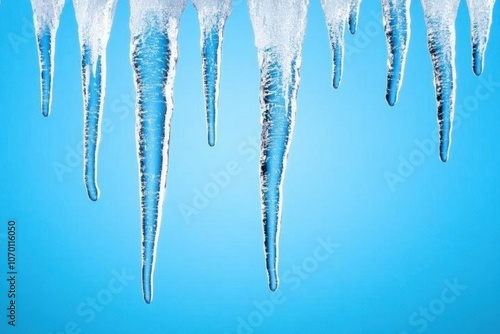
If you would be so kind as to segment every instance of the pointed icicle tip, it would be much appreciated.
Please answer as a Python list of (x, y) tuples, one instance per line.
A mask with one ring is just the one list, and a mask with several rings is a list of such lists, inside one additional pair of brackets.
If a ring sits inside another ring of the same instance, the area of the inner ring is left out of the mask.
[(495, 0), (467, 0), (467, 5), (470, 19), (472, 52), (472, 67), (474, 74), (478, 76), (482, 74), (484, 65), (484, 60), (490, 34), (493, 17), (493, 13), (495, 2)]
[(362, 0), (350, 0), (349, 9), (349, 15), (348, 20), (350, 33), (354, 35), (356, 33), (358, 24), (360, 6)]

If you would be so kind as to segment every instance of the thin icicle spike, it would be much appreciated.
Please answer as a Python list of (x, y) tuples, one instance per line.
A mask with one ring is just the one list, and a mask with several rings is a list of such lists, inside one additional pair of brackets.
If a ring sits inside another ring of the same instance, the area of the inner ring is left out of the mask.
[(410, 40), (410, 8), (411, 0), (382, 0), (383, 14), (383, 22), (387, 41), (388, 53), (388, 72), (387, 79), (386, 100), (390, 106), (394, 106), (398, 99), (403, 79), (407, 54)]
[(332, 85), (336, 90), (339, 86), (342, 78), (344, 53), (344, 38), (346, 22), (349, 14), (349, 10), (350, 0), (321, 0), (321, 3), (324, 13), (329, 36), (332, 53)]
[(40, 75), (41, 105), (42, 116), (46, 117), (50, 115), (52, 103), (52, 86), (54, 73), (55, 41), (61, 13), (64, 6), (65, 0), (31, 0), (33, 12), (35, 32), (39, 59)]
[(439, 153), (440, 159), (444, 162), (448, 161), (451, 143), (453, 120), (455, 108), (456, 90), (455, 45), (456, 44), (455, 23), (460, 0), (450, 0), (446, 1), (432, 0), (421, 0), (427, 27), (428, 43), (429, 49), (434, 70), (434, 82), (436, 91), (437, 105), (437, 112), (439, 132)]
[(84, 181), (88, 196), (93, 202), (99, 198), (99, 188), (97, 182), (97, 159), (101, 133), (101, 122), (106, 89), (106, 49), (114, 16), (117, 0), (73, 0), (78, 27), (81, 54), (82, 76), (82, 87), (84, 107)]
[(349, 12), (348, 23), (349, 21), (349, 29), (351, 33), (351, 34), (355, 34), (357, 30), (359, 14), (361, 4), (362, 0), (347, 0), (350, 1)]
[(262, 126), (260, 167), (262, 220), (264, 237), (265, 262), (270, 290), (275, 291), (279, 284), (278, 270), (279, 252), (279, 239), (282, 213), (283, 191), (283, 181), (286, 168), (287, 157), (292, 137), (297, 104), (296, 100), (299, 83), (299, 73), (301, 62), (301, 52), (305, 28), (309, 0), (250, 0), (248, 1), (260, 66), (261, 76), (260, 100), (261, 108), (261, 122)]
[(200, 21), (202, 60), (202, 71), (205, 100), (205, 107), (207, 122), (208, 144), (215, 147), (216, 140), (216, 136), (218, 109), (218, 103), (221, 59), (224, 27), (227, 19), (231, 11), (231, 0), (193, 0), (193, 3), (198, 12), (199, 23)]
[(495, 0), (467, 0), (467, 4), (469, 12), (471, 28), (471, 34), (472, 54), (473, 62), (472, 64), (473, 72), (478, 76), (482, 74), (484, 67), (485, 52), (487, 47), (493, 16), (493, 11), (495, 3)]
[(171, 119), (173, 111), (173, 91), (178, 53), (177, 39), (180, 17), (186, 5), (186, 0), (154, 0), (148, 1), (130, 0), (131, 15), (130, 19), (131, 39), (131, 61), (133, 69), (136, 94), (136, 136), (139, 171), (141, 223), (142, 229), (142, 279), (143, 297), (146, 303), (151, 303), (153, 296), (153, 281), (156, 259), (156, 253), (162, 218), (162, 211), (166, 190)]

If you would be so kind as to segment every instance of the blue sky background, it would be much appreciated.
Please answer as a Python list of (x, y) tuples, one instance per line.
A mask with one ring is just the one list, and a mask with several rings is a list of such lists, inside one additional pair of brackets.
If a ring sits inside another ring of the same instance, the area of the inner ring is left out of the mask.
[[(500, 249), (500, 160), (498, 145), (500, 93), (500, 76), (500, 22), (496, 8), (483, 78), (476, 78), (471, 70), (469, 20), (464, 0), (460, 7), (457, 23), (458, 114), (450, 160), (445, 165), (438, 160), (433, 79), (422, 10), (418, 0), (412, 3), (412, 35), (404, 84), (398, 105), (392, 109), (385, 103), (386, 49), (379, 1), (365, 1), (362, 5), (358, 36), (347, 35), (344, 79), (338, 92), (330, 88), (331, 62), (327, 33), (319, 1), (311, 1), (303, 53), (303, 64), (295, 132), (286, 175), (280, 265), (282, 284), (278, 294), (269, 293), (263, 260), (257, 149), (252, 143), (260, 136), (259, 73), (250, 20), (245, 1), (238, 0), (227, 23), (224, 43), (217, 147), (211, 149), (206, 143), (197, 16), (191, 4), (183, 14), (179, 36), (180, 54), (176, 81), (168, 189), (159, 247), (153, 305), (143, 304), (140, 285), (140, 233), (137, 166), (135, 148), (134, 91), (129, 56), (128, 2), (120, 0), (108, 48), (108, 82), (99, 165), (100, 201), (89, 202), (83, 185), (80, 152), (83, 126), (79, 51), (76, 22), (71, 2), (64, 9), (58, 34), (52, 115), (45, 120), (39, 110), (38, 64), (29, 1), (4, 0), (0, 7), (0, 97), (1, 150), (0, 239), (3, 251), (8, 220), (15, 219), (18, 230), (18, 327), (8, 328), (4, 315), (0, 324), (1, 333), (291, 333), (397, 333), (498, 333), (500, 326), (500, 265), (497, 259)], [(218, 194), (204, 201), (196, 197), (212, 186), (214, 176), (229, 169), (234, 170), (227, 185), (215, 187)], [(1, 309), (7, 308), (5, 279), (0, 282)], [(337, 244), (331, 254), (317, 248), (329, 240)], [(402, 177), (396, 184), (387, 181), (388, 172)], [(66, 172), (58, 175), (53, 167), (66, 165)], [(197, 211), (189, 217), (182, 213), (188, 206)], [(125, 271), (127, 279), (117, 280), (116, 273)], [(423, 153), (417, 142), (425, 142), (428, 149)], [(98, 304), (90, 311), (92, 299)], [(0, 267), (6, 271), (5, 257)]]

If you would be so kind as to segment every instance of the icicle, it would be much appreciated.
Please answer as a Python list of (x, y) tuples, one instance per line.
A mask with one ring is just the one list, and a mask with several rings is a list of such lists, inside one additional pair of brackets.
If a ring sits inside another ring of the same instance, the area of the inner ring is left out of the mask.
[(444, 163), (448, 160), (451, 141), (452, 129), (455, 105), (456, 85), (455, 52), (455, 21), (460, 0), (450, 0), (446, 1), (430, 0), (422, 0), (428, 35), (428, 44), (432, 62), (434, 69), (434, 82), (436, 90), (438, 123), (439, 128), (440, 146), (440, 158)]
[(130, 0), (131, 14), (131, 60), (134, 73), (136, 92), (136, 133), (140, 180), (140, 199), (142, 230), (142, 276), (143, 296), (146, 303), (151, 303), (153, 295), (153, 279), (156, 255), (156, 250), (162, 217), (162, 210), (166, 189), (170, 132), (170, 125), (173, 109), (173, 89), (178, 53), (177, 40), (179, 21), (186, 4), (186, 0), (156, 0), (152, 1)]
[(282, 213), (283, 181), (288, 153), (293, 131), (296, 108), (296, 99), (299, 82), (299, 71), (301, 63), (301, 52), (309, 0), (248, 0), (255, 36), (255, 40), (258, 51), (261, 75), (261, 119), (262, 127), (260, 169), (261, 167), (261, 199), (265, 257), (270, 289), (274, 292), (278, 287), (278, 258), (279, 236)]
[(467, 0), (471, 24), (471, 38), (472, 46), (473, 68), (474, 73), (478, 76), (482, 74), (484, 65), (484, 55), (487, 47), (492, 21), (493, 11), (495, 0)]
[(79, 37), (82, 61), (82, 83), (84, 103), (84, 180), (88, 195), (93, 202), (99, 198), (99, 189), (97, 183), (97, 159), (100, 136), (101, 120), (106, 88), (106, 49), (112, 25), (117, 0), (73, 0), (79, 31)]
[(201, 44), (203, 63), (202, 69), (203, 73), (203, 82), (205, 98), (205, 105), (207, 121), (208, 140), (209, 146), (214, 146), (216, 142), (216, 129), (218, 109), (218, 94), (220, 73), (221, 53), (223, 38), (223, 32), (226, 20), (230, 13), (231, 9), (231, 0), (193, 0), (193, 3), (197, 10), (200, 23), (201, 37)]
[(398, 99), (399, 93), (402, 83), (406, 59), (410, 38), (410, 8), (411, 0), (382, 0), (383, 12), (383, 17), (388, 49), (388, 71), (387, 82), (386, 99), (389, 105), (394, 106)]
[(359, 13), (361, 2), (363, 0), (348, 0), (350, 1), (349, 12), (349, 19), (348, 17), (349, 25), (349, 29), (351, 33), (351, 34), (355, 34), (357, 29)]
[(346, 21), (348, 16), (349, 8), (349, 0), (321, 0), (322, 7), (324, 12), (330, 40), (332, 52), (332, 62), (333, 66), (332, 73), (332, 85), (336, 90), (339, 86), (342, 78), (344, 51), (344, 37)]
[(51, 111), (52, 95), (52, 85), (54, 69), (55, 41), (57, 31), (59, 24), (59, 19), (66, 0), (31, 0), (32, 7), (34, 15), (34, 23), (38, 49), (40, 71), (41, 91), (41, 104), (42, 116), (48, 117)]

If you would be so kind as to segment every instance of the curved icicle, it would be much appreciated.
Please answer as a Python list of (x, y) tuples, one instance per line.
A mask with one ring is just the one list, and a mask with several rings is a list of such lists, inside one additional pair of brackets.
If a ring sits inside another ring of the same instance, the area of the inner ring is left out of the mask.
[(383, 19), (387, 41), (388, 53), (388, 72), (387, 79), (386, 100), (390, 106), (394, 106), (397, 102), (403, 79), (406, 60), (410, 39), (410, 8), (411, 0), (382, 0), (383, 12)]
[(348, 16), (349, 28), (351, 34), (355, 34), (357, 30), (359, 14), (361, 2), (363, 0), (347, 0), (350, 1), (349, 8), (349, 18)]
[(99, 198), (99, 190), (97, 182), (97, 159), (100, 140), (100, 131), (106, 87), (106, 48), (110, 33), (116, 6), (117, 0), (73, 0), (78, 25), (81, 54), (82, 76), (82, 86), (84, 105), (84, 181), (88, 196), (93, 202)]
[(482, 74), (484, 66), (484, 57), (489, 38), (493, 15), (495, 0), (467, 0), (468, 7), (471, 25), (471, 33), (472, 55), (473, 61), (472, 65), (474, 73), (478, 76)]
[(332, 53), (332, 85), (336, 90), (339, 86), (342, 78), (344, 53), (344, 38), (346, 22), (349, 10), (349, 4), (348, 0), (321, 0), (322, 7), (324, 12), (329, 35)]
[(40, 74), (41, 108), (42, 116), (47, 117), (51, 114), (52, 96), (52, 85), (54, 72), (55, 40), (61, 13), (64, 6), (65, 0), (31, 0), (33, 12), (35, 30), (39, 60)]
[(279, 248), (279, 238), (282, 213), (283, 191), (283, 181), (286, 168), (286, 163), (294, 126), (297, 92), (299, 84), (299, 72), (301, 61), (301, 51), (306, 21), (308, 0), (249, 0), (249, 7), (254, 30), (261, 72), (261, 89), (260, 98), (262, 127), (260, 169), (262, 218), (264, 237), (265, 262), (269, 283), (269, 287), (273, 292), (278, 288), (279, 282), (278, 272)]
[(207, 122), (208, 144), (215, 147), (216, 139), (216, 132), (218, 109), (218, 102), (221, 59), (224, 27), (231, 10), (231, 0), (192, 0), (198, 12), (198, 17), (200, 22), (201, 38), (203, 83), (205, 99), (205, 106)]
[(142, 279), (143, 297), (146, 303), (151, 303), (153, 296), (153, 280), (156, 258), (156, 251), (162, 218), (162, 210), (166, 189), (171, 118), (173, 111), (173, 89), (178, 53), (177, 40), (179, 21), (180, 16), (186, 5), (186, 1), (172, 0), (157, 2), (144, 2), (140, 0), (131, 0), (130, 4), (131, 8), (131, 60), (134, 74), (136, 93), (136, 134), (139, 169), (141, 221), (142, 227)]
[(428, 45), (434, 70), (434, 82), (436, 90), (438, 123), (439, 129), (439, 154), (441, 161), (445, 162), (448, 160), (451, 143), (452, 129), (455, 106), (456, 86), (455, 51), (455, 23), (459, 2), (459, 0), (451, 0), (444, 2), (432, 0), (422, 0), (428, 35)]

